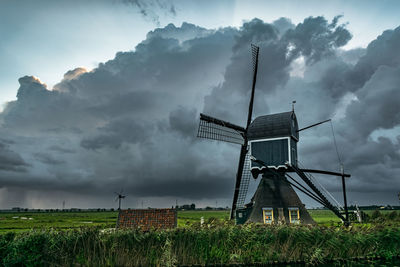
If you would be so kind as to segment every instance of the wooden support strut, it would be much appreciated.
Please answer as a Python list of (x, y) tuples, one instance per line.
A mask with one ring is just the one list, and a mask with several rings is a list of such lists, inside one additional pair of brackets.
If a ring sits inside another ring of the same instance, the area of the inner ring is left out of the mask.
[(346, 187), (345, 178), (348, 178), (352, 176), (349, 174), (345, 174), (344, 171), (343, 166), (342, 169), (341, 173), (334, 172), (328, 171), (319, 170), (307, 169), (298, 169), (302, 171), (302, 172), (311, 173), (316, 173), (330, 175), (336, 176), (340, 176), (341, 177), (342, 185), (343, 197), (345, 213), (345, 218), (344, 222), (346, 226), (349, 226), (350, 225), (348, 209), (347, 200)]
[[(324, 205), (323, 200), (318, 197), (318, 196), (313, 193), (308, 189), (302, 185), (287, 173), (285, 173), (285, 175), (286, 177), (291, 179), (293, 182), (297, 184), (297, 186), (294, 184), (288, 181), (289, 183), (298, 189), (302, 192), (306, 194), (315, 200), (322, 205)], [(303, 189), (300, 189), (301, 188)]]
[[(308, 173), (315, 173), (329, 175), (338, 176), (342, 177), (343, 176), (347, 178), (351, 177), (351, 175), (349, 174), (335, 172), (329, 171), (320, 170), (310, 169), (299, 169), (302, 171)], [(288, 171), (294, 171), (289, 169)]]
[(349, 218), (347, 202), (346, 190), (345, 177), (343, 166), (342, 164), (342, 176), (341, 174), (342, 182), (342, 188), (344, 201), (345, 217), (346, 218), (345, 223), (346, 226), (349, 226), (350, 223)]
[(346, 218), (342, 216), (342, 215), (336, 207), (331, 204), (328, 200), (319, 190), (312, 182), (304, 173), (303, 171), (299, 169), (295, 166), (290, 165), (290, 166), (306, 184), (322, 199), (325, 204), (325, 208), (326, 207), (332, 211), (338, 217), (344, 222), (347, 222)]

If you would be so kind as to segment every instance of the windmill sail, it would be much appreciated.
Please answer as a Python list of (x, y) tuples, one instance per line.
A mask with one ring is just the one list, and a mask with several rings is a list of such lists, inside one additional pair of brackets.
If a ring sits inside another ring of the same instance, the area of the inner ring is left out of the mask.
[(250, 153), (248, 152), (245, 157), (244, 165), (243, 168), (241, 181), (237, 200), (236, 205), (237, 208), (243, 208), (246, 198), (248, 190), (251, 175), (250, 164)]
[(244, 145), (244, 136), (245, 128), (232, 124), (228, 122), (211, 117), (204, 114), (200, 114), (200, 120), (197, 137), (227, 142)]
[(232, 206), (230, 217), (233, 220), (237, 204), (242, 207), (246, 197), (250, 176), (250, 171), (249, 167), (250, 163), (248, 152), (247, 130), (251, 122), (252, 114), (253, 110), (254, 96), (258, 65), (258, 61), (259, 47), (252, 44), (251, 46), (252, 50), (253, 68), (253, 77), (251, 95), (249, 104), (247, 124), (246, 123), (246, 128), (241, 127), (225, 121), (208, 116), (204, 114), (200, 114), (200, 120), (197, 137), (234, 143), (241, 145), (241, 149), (236, 177)]
[(246, 126), (246, 130), (248, 128), (251, 122), (252, 115), (253, 109), (254, 97), (256, 81), (257, 77), (258, 65), (259, 47), (253, 44), (251, 44), (252, 51), (253, 69), (253, 74), (252, 87), (250, 100), (249, 105), (248, 118)]
[(246, 127), (246, 133), (244, 136), (244, 143), (241, 148), (240, 156), (239, 161), (234, 193), (230, 218), (233, 219), (235, 215), (236, 207), (238, 200), (243, 170), (244, 170), (246, 154), (248, 153), (248, 142), (246, 134), (251, 121), (253, 109), (256, 80), (257, 77), (258, 63), (259, 47), (252, 44), (251, 46), (252, 50), (253, 68), (253, 75), (251, 95), (249, 103), (248, 116)]

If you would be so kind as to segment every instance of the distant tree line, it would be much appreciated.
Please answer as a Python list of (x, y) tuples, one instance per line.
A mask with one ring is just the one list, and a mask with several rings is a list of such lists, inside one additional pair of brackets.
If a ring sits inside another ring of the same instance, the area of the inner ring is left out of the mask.
[(227, 207), (213, 207), (207, 206), (204, 208), (196, 208), (196, 206), (193, 202), (192, 204), (185, 204), (180, 206), (178, 205), (175, 206), (175, 209), (180, 210), (227, 210), (231, 208)]
[(185, 204), (180, 206), (178, 205), (175, 206), (175, 209), (180, 210), (194, 210), (196, 209), (196, 205), (193, 203), (191, 204)]
[(0, 210), (0, 212), (108, 212), (117, 210), (113, 208), (110, 209), (102, 208), (97, 208), (83, 209), (79, 208), (59, 209), (32, 209), (17, 207), (15, 207), (11, 209), (6, 209)]
[[(367, 206), (358, 206), (359, 209), (364, 210), (399, 210), (400, 208), (400, 206), (384, 205), (386, 206), (380, 205), (371, 205)], [(356, 210), (358, 208), (354, 205), (352, 205), (348, 207), (350, 208), (348, 209), (352, 210)]]
[[(400, 206), (384, 205), (386, 206), (380, 205), (369, 205), (367, 206), (358, 206), (358, 209), (363, 210), (400, 210)], [(351, 205), (347, 207), (349, 208), (347, 209), (352, 210), (357, 210), (357, 206), (355, 205)], [(328, 208), (324, 207), (319, 207), (314, 209), (320, 209), (325, 210)], [(315, 208), (310, 208), (313, 209)]]

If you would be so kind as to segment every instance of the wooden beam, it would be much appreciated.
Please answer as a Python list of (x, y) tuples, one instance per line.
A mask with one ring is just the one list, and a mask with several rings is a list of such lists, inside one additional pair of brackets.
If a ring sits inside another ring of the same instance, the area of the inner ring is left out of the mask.
[[(299, 169), (302, 171), (308, 173), (317, 173), (322, 174), (336, 176), (340, 176), (341, 178), (342, 174), (342, 173), (335, 172), (329, 171), (320, 170), (310, 169)], [(343, 174), (343, 176), (348, 178), (352, 176), (349, 174)], [(289, 170), (292, 171), (294, 170)]]
[(317, 123), (311, 125), (300, 129), (295, 132), (298, 132), (314, 127), (329, 121), (331, 121), (331, 119), (330, 119)]

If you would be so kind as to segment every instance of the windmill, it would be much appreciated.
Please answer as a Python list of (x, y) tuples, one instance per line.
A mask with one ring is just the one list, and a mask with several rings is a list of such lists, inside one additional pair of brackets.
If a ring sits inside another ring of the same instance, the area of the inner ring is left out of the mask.
[[(253, 106), (258, 67), (259, 47), (252, 44), (253, 77), (246, 126), (242, 127), (201, 113), (197, 137), (233, 143), (241, 145), (230, 217), (232, 219), (236, 218), (236, 223), (243, 223), (247, 221), (270, 223), (280, 222), (301, 223), (315, 223), (300, 200), (293, 188), (297, 189), (330, 210), (347, 224), (348, 220), (347, 204), (345, 190), (345, 177), (350, 177), (350, 174), (326, 171), (300, 168), (297, 156), (297, 143), (299, 139), (299, 132), (329, 121), (324, 121), (299, 129), (294, 109), (294, 100), (292, 111), (282, 113), (259, 116), (252, 121)], [(338, 176), (342, 177), (344, 200), (344, 212), (328, 200), (329, 196), (340, 205), (315, 179), (311, 173), (315, 173)], [(259, 185), (250, 203), (245, 204), (251, 175), (256, 179), (261, 173), (262, 175)], [(300, 177), (300, 182), (288, 173), (294, 172)]]
[(123, 195), (122, 196), (123, 190), (122, 188), (119, 193), (115, 192), (114, 192), (117, 196), (116, 195), (115, 201), (117, 201), (117, 199), (119, 203), (118, 210), (121, 210), (121, 200), (127, 196)]

